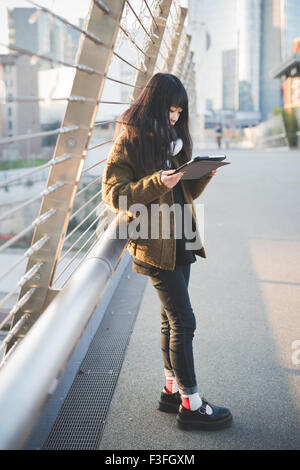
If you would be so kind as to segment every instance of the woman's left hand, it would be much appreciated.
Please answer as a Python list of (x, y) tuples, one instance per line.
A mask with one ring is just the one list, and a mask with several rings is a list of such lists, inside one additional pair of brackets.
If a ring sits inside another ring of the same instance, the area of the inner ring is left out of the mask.
[(208, 172), (207, 176), (214, 176), (217, 172), (219, 170), (216, 169), (214, 170), (212, 170), (209, 174)]

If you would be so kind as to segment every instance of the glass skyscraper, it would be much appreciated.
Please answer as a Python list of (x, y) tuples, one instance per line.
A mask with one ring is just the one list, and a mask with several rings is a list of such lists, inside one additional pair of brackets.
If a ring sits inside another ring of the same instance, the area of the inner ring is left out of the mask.
[(272, 113), (274, 108), (282, 106), (282, 95), (279, 81), (272, 78), (272, 72), (290, 53), (293, 39), (300, 35), (300, 0), (213, 0), (189, 0), (190, 13), (189, 24), (196, 39), (194, 44), (197, 71), (198, 101), (201, 105), (199, 113), (224, 110), (232, 110), (238, 119), (243, 120), (245, 124), (254, 124), (261, 120), (267, 119)]
[(263, 0), (262, 3), (261, 16), (262, 31), (261, 52), (260, 56), (261, 64), (260, 99), (260, 107), (262, 116), (262, 120), (266, 120), (272, 115), (274, 108), (282, 107), (283, 103), (281, 90), (279, 81), (272, 78), (272, 71), (282, 62), (282, 0)]
[(282, 30), (283, 52), (282, 56), (282, 60), (285, 60), (291, 53), (293, 42), (295, 38), (300, 36), (300, 0), (282, 0)]
[(261, 32), (261, 0), (238, 0), (236, 7), (237, 23), (237, 45), (238, 67), (237, 71), (238, 75), (238, 110), (241, 111), (259, 112), (260, 108), (260, 102), (259, 98), (260, 88), (260, 54)]

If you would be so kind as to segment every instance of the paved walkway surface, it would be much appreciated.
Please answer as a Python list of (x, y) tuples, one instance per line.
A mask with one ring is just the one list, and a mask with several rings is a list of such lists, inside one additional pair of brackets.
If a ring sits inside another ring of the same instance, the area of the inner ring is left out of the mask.
[[(197, 329), (194, 341), (195, 365), (200, 393), (213, 403), (229, 407), (235, 420), (231, 428), (217, 432), (183, 431), (176, 427), (176, 416), (157, 411), (157, 402), (164, 383), (163, 368), (160, 350), (160, 305), (154, 289), (148, 280), (144, 296), (111, 405), (100, 447), (105, 450), (138, 449), (154, 450), (237, 449), (300, 449), (300, 186), (300, 151), (270, 152), (232, 149), (227, 151), (231, 165), (219, 171), (198, 201), (205, 204), (205, 244), (208, 259), (199, 259), (192, 267), (189, 291), (197, 322)], [(138, 274), (132, 273), (133, 282)]]

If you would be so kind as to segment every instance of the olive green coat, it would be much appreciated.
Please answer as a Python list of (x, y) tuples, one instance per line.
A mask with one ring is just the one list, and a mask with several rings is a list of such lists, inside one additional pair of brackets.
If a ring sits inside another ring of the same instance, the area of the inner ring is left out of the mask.
[[(173, 191), (164, 185), (161, 179), (162, 169), (150, 174), (145, 174), (140, 165), (136, 148), (130, 144), (122, 133), (116, 139), (108, 157), (102, 180), (102, 200), (115, 212), (119, 212), (119, 196), (127, 196), (127, 207), (137, 203), (147, 206), (148, 227), (151, 227), (151, 204), (166, 204), (170, 207), (174, 204)], [(138, 259), (161, 269), (174, 271), (176, 259), (176, 239), (174, 235), (175, 229), (174, 224), (175, 217), (170, 217), (170, 238), (163, 238), (160, 226), (158, 238), (129, 238), (127, 248), (130, 254)], [(192, 214), (192, 223), (199, 249), (194, 249), (195, 254), (206, 259), (205, 252), (198, 228), (195, 209), (193, 200), (199, 197), (212, 177), (205, 176), (198, 179), (180, 181), (186, 204), (191, 204)], [(176, 168), (184, 162), (181, 152), (172, 158)], [(128, 222), (134, 219), (131, 212), (127, 211)], [(133, 270), (138, 273), (140, 268), (134, 264)]]

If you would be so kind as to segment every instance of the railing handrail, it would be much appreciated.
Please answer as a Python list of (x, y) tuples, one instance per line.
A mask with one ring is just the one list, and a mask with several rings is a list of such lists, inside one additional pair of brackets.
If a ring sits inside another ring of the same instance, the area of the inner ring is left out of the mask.
[(87, 325), (107, 286), (126, 248), (127, 239), (116, 238), (116, 233), (122, 233), (122, 226), (127, 223), (126, 215), (121, 211), (109, 226), (87, 257), (40, 317), (4, 364), (0, 371), (0, 449), (6, 450), (13, 449), (21, 449), (32, 431), (42, 411), (46, 401), (49, 396)]
[(266, 141), (280, 139), (287, 137), (287, 135), (285, 132), (283, 133), (278, 134), (265, 137), (261, 138), (258, 138), (258, 140), (264, 142), (262, 141)]

